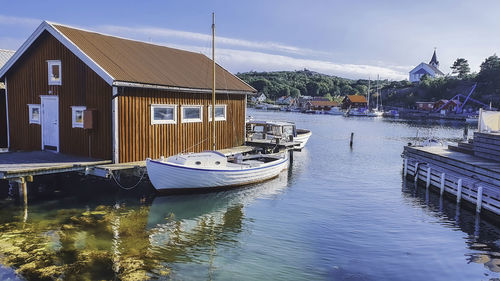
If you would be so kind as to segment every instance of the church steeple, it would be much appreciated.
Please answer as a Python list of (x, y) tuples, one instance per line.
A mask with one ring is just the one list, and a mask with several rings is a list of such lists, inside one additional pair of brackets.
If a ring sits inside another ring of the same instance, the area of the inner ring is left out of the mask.
[(436, 49), (435, 47), (433, 55), (430, 62), (428, 63), (431, 65), (437, 68), (439, 68), (439, 61), (437, 60)]

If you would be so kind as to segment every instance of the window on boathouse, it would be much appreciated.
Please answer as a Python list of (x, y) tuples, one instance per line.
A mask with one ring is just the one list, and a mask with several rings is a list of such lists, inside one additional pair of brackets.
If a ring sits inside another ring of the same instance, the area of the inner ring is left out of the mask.
[(51, 85), (60, 85), (62, 84), (61, 73), (61, 61), (57, 60), (49, 60), (48, 62), (47, 60), (48, 66), (48, 84)]
[(175, 105), (159, 104), (155, 104), (151, 105), (151, 124), (175, 124), (177, 121), (177, 106)]
[(84, 112), (86, 109), (86, 107), (84, 106), (72, 106), (72, 128), (83, 128), (84, 126)]
[(201, 105), (183, 105), (181, 111), (181, 122), (183, 123), (196, 122), (201, 122), (203, 121), (202, 116), (202, 110), (203, 106)]
[[(215, 105), (215, 120), (218, 121), (225, 121), (226, 119), (226, 110), (227, 106), (225, 105)], [(213, 106), (209, 105), (208, 110), (208, 120), (211, 121), (212, 121), (212, 107)]]
[(40, 104), (28, 104), (29, 110), (29, 124), (40, 124)]

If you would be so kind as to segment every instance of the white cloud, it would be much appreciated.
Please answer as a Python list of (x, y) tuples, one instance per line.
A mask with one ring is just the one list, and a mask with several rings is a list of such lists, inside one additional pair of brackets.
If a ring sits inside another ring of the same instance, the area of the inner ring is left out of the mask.
[(30, 27), (34, 28), (39, 25), (42, 21), (39, 19), (20, 17), (16, 17), (10, 16), (0, 15), (0, 25), (12, 25), (17, 26)]
[[(188, 40), (204, 43), (210, 43), (212, 39), (211, 35), (207, 34), (183, 31), (162, 28), (148, 27), (130, 27), (110, 25), (97, 26), (97, 29), (102, 32), (128, 37), (133, 36), (138, 36), (143, 38), (147, 38), (153, 41), (164, 41), (173, 38)], [(326, 52), (319, 51), (287, 45), (275, 42), (258, 42), (241, 39), (231, 38), (221, 36), (217, 36), (216, 41), (217, 45), (242, 47), (243, 48), (256, 49), (269, 51), (282, 52), (299, 55), (320, 55), (324, 56), (329, 54)]]
[[(217, 48), (217, 56), (216, 61), (232, 72), (245, 72), (250, 70), (261, 71), (297, 70), (305, 68), (322, 73), (355, 79), (379, 76), (384, 79), (400, 80), (407, 79), (407, 71), (412, 67), (404, 66), (392, 66), (386, 67), (369, 65), (347, 64), (335, 63), (324, 59), (297, 58), (289, 55), (313, 56), (317, 58), (320, 54), (327, 58), (326, 53), (272, 42), (257, 42), (218, 36), (216, 38), (217, 46), (238, 47), (242, 49), (232, 48)], [(154, 39), (155, 43), (161, 40), (169, 43), (156, 43), (163, 45), (202, 53), (211, 57), (210, 49), (211, 35), (191, 32), (160, 28), (144, 27), (130, 27), (106, 25), (98, 27), (99, 31), (125, 37), (134, 37), (139, 40)], [(183, 39), (195, 44), (184, 44), (174, 43), (177, 39)], [(263, 51), (268, 51), (276, 53), (268, 53)], [(199, 43), (204, 44), (202, 48)]]
[[(297, 58), (283, 55), (270, 54), (262, 52), (224, 48), (216, 49), (216, 61), (231, 72), (261, 71), (300, 70), (305, 68), (322, 73), (346, 78), (357, 79), (366, 79), (370, 77), (373, 79), (379, 74), (381, 79), (400, 80), (407, 79), (408, 75), (405, 68), (401, 66), (396, 66), (392, 68), (368, 65), (350, 64), (340, 64), (329, 61)], [(189, 45), (169, 44), (161, 44), (172, 47), (205, 54), (211, 58), (210, 50), (208, 48)]]

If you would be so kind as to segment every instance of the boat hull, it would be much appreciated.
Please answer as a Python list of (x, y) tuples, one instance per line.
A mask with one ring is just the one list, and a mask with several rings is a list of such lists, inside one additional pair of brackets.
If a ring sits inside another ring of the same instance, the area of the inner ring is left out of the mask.
[(243, 169), (213, 170), (211, 169), (201, 169), (181, 166), (167, 163), (155, 160), (147, 159), (146, 164), (149, 178), (154, 187), (159, 191), (176, 190), (195, 190), (239, 186), (260, 182), (276, 177), (283, 170), (287, 168), (288, 164), (288, 156), (284, 158), (264, 164), (260, 167)]
[(312, 131), (297, 129), (305, 132), (297, 132), (297, 136), (295, 138), (294, 136), (294, 141), (301, 143), (297, 146), (298, 151), (304, 148), (308, 140), (312, 134)]

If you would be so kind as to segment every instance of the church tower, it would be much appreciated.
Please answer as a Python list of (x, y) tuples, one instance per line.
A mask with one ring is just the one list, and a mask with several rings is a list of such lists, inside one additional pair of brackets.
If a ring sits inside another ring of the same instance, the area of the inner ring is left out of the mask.
[(435, 49), (432, 57), (430, 63), (429, 61), (429, 65), (431, 65), (437, 68), (439, 68), (439, 61), (437, 60), (436, 49)]

